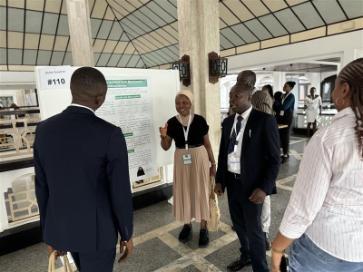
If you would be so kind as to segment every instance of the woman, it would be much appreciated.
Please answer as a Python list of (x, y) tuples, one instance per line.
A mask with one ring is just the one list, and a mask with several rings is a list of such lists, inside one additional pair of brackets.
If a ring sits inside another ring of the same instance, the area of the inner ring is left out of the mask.
[(280, 109), (276, 114), (279, 115), (279, 124), (288, 126), (279, 130), (280, 134), (280, 138), (281, 144), (283, 151), (282, 159), (282, 163), (286, 162), (289, 157), (289, 150), (290, 132), (293, 119), (295, 100), (294, 93), (293, 95), (292, 90), (296, 83), (292, 81), (287, 81), (284, 85), (283, 90), (285, 93), (282, 98), (282, 101)]
[(316, 132), (306, 147), (305, 152), (291, 197), (280, 226), (279, 232), (272, 244), (272, 271), (277, 272), (283, 251), (293, 242), (289, 256), (290, 262), (290, 272), (340, 272), (344, 271), (355, 272), (363, 272), (363, 118), (363, 57), (348, 64), (339, 74), (332, 94), (332, 98), (338, 111), (330, 126), (323, 128)]
[(175, 99), (176, 108), (178, 115), (171, 118), (163, 128), (160, 127), (161, 145), (164, 150), (168, 150), (174, 139), (176, 148), (174, 156), (174, 184), (173, 188), (174, 214), (178, 221), (184, 222), (183, 228), (179, 235), (179, 240), (186, 243), (191, 237), (191, 222), (193, 218), (200, 223), (199, 247), (203, 247), (208, 245), (209, 239), (207, 224), (210, 214), (209, 207), (210, 185), (210, 176), (215, 176), (216, 166), (208, 134), (209, 127), (203, 117), (192, 113), (191, 109), (193, 100), (193, 96), (191, 92), (187, 90), (183, 90), (178, 93)]
[(252, 96), (251, 102), (254, 107), (258, 110), (266, 113), (271, 114), (273, 113), (273, 108), (272, 110), (273, 104), (273, 95), (271, 95), (272, 90), (272, 86), (270, 85), (266, 85), (264, 86), (263, 86), (261, 91), (256, 91)]
[(315, 132), (317, 128), (317, 119), (321, 111), (322, 102), (320, 96), (315, 94), (316, 89), (317, 88), (314, 87), (310, 88), (310, 94), (305, 100), (305, 109), (307, 121), (307, 131), (308, 137), (311, 137)]
[[(268, 84), (263, 86), (261, 91), (258, 91), (253, 94), (251, 101), (252, 104), (255, 109), (268, 114), (273, 114), (273, 90), (272, 86)], [(266, 250), (270, 250), (271, 244), (269, 238), (269, 234), (271, 222), (271, 200), (269, 194), (265, 198), (262, 208), (261, 217), (261, 221), (262, 229), (264, 233), (265, 237), (265, 242)]]

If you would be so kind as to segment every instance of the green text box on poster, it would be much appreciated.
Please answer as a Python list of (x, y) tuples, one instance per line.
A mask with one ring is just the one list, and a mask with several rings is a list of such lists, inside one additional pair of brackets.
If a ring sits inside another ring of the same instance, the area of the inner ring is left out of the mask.
[(134, 88), (147, 87), (147, 80), (107, 80), (107, 84), (108, 88)]

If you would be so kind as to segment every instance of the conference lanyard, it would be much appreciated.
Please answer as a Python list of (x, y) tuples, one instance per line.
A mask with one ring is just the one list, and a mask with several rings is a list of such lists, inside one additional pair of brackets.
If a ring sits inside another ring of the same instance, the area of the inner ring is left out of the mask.
[(286, 96), (285, 94), (282, 100), (282, 105), (284, 102), (291, 93), (291, 90)]
[(239, 141), (242, 136), (242, 130), (244, 119), (241, 122), (241, 127), (237, 135), (237, 131), (236, 126), (237, 122), (234, 123), (233, 129), (237, 136), (236, 135), (236, 140), (234, 145), (234, 149), (233, 151), (234, 153), (237, 152), (238, 145)]
[[(185, 149), (188, 150), (188, 136), (191, 123), (192, 117), (190, 113), (187, 127), (186, 130), (182, 124), (183, 131), (185, 142)], [(182, 119), (179, 116), (180, 120)]]

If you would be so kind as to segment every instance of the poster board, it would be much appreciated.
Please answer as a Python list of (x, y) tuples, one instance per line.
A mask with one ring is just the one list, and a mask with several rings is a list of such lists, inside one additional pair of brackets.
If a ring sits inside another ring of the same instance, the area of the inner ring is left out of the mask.
[[(134, 69), (120, 68), (98, 68), (104, 75), (108, 83), (108, 92), (104, 105), (95, 112), (100, 117), (118, 126), (123, 130), (128, 148), (130, 167), (130, 176), (131, 182), (140, 179), (152, 177), (158, 168), (172, 163), (173, 155), (172, 148), (166, 152), (160, 147), (159, 126), (163, 126), (167, 120), (176, 114), (174, 98), (179, 86), (178, 72), (173, 70)], [(71, 103), (70, 80), (72, 73), (78, 67), (64, 66), (36, 67), (36, 79), (41, 118), (43, 120), (61, 112)]]

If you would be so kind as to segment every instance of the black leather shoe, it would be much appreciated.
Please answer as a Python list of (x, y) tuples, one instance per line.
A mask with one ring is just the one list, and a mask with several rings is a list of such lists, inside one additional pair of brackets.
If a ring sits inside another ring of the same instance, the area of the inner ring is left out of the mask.
[(250, 257), (246, 257), (242, 259), (240, 259), (238, 260), (233, 262), (227, 266), (227, 270), (231, 272), (233, 272), (241, 270), (242, 268), (251, 264), (251, 260)]
[(264, 233), (265, 237), (265, 241), (266, 251), (269, 251), (271, 248), (271, 242), (269, 238), (269, 236), (267, 232)]
[(192, 235), (192, 231), (191, 233), (192, 228), (190, 224), (185, 224), (182, 229), (180, 233), (178, 238), (179, 240), (180, 241), (184, 243), (188, 242), (191, 239)]
[(281, 156), (281, 162), (282, 164), (286, 162), (288, 160), (289, 156), (290, 155), (285, 155)]
[(209, 242), (209, 234), (207, 229), (202, 229), (200, 230), (199, 241), (199, 247), (204, 247), (208, 246)]

